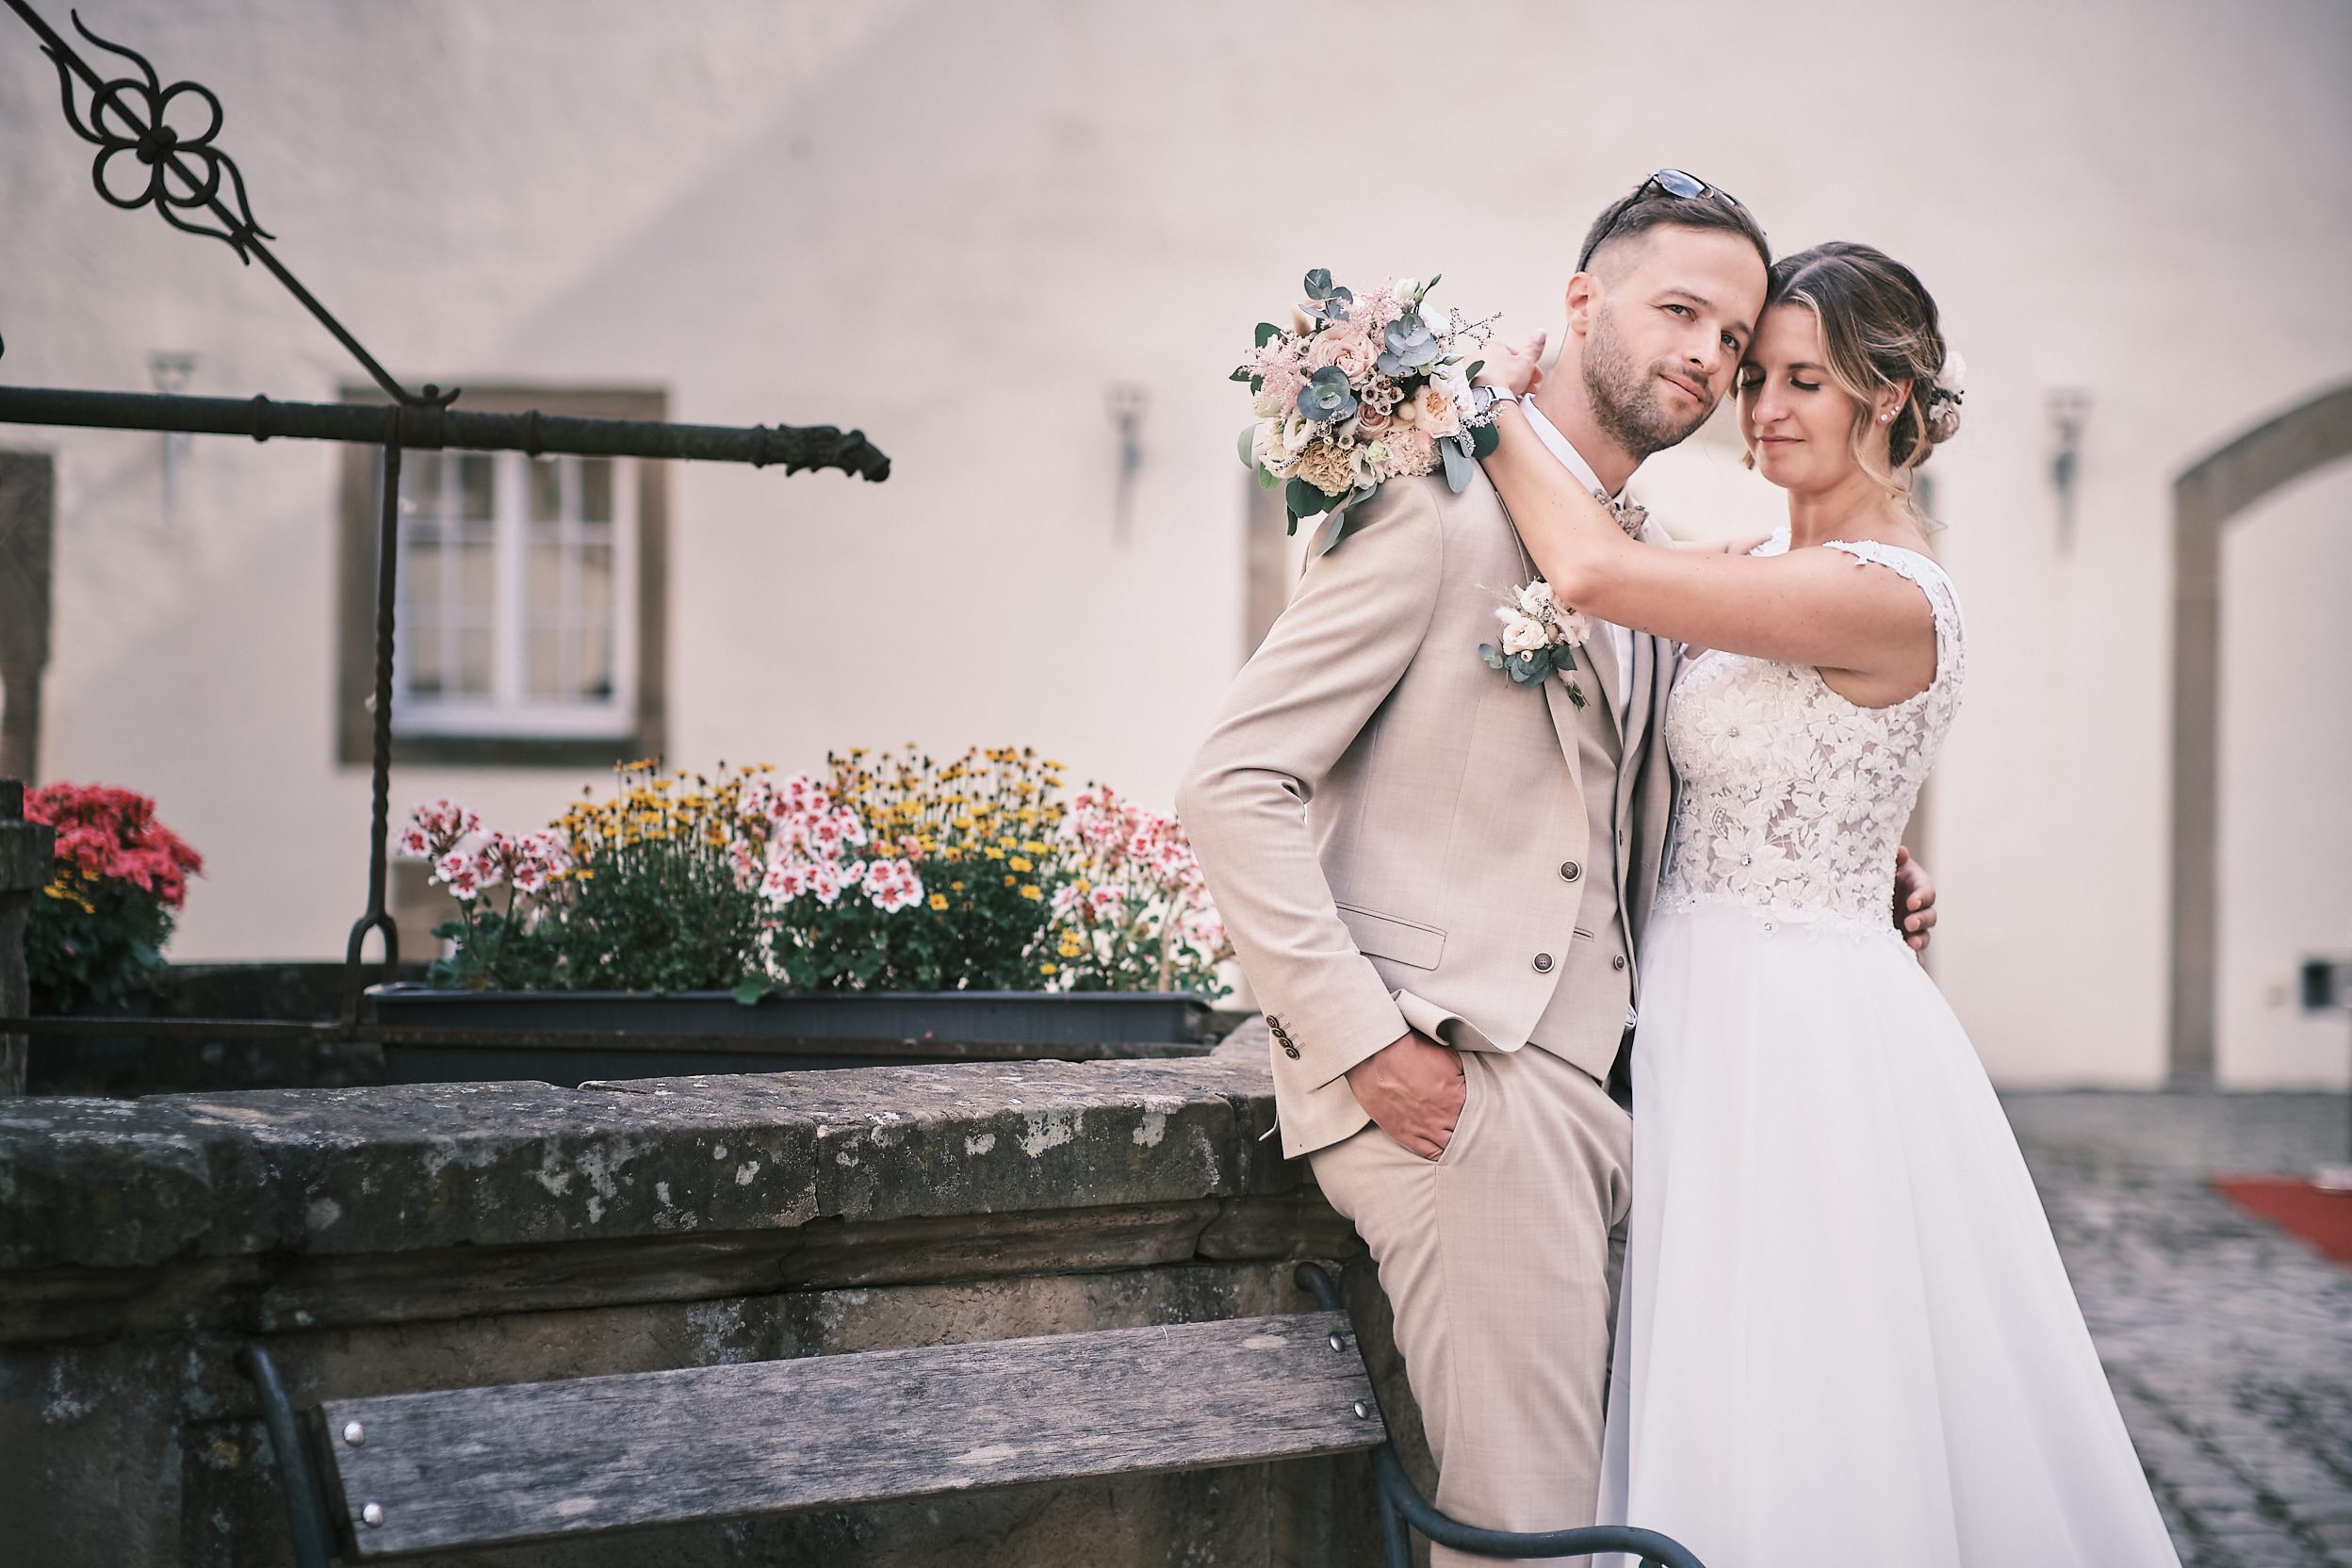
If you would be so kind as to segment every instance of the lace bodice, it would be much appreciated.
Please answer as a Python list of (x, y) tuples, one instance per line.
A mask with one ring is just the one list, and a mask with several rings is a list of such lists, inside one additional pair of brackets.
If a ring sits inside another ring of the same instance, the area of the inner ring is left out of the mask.
[[(1894, 858), (1900, 837), (1958, 707), (1965, 667), (1961, 617), (1954, 589), (1940, 566), (1918, 552), (1866, 540), (1825, 546), (1900, 574), (1921, 588), (1933, 610), (1936, 669), (1928, 688), (1902, 702), (1877, 710), (1859, 707), (1831, 690), (1815, 669), (1716, 651), (1685, 664), (1671, 694), (1664, 732), (1680, 784), (1671, 847), (1658, 901), (1661, 910), (1730, 902), (1759, 915), (1768, 932), (1788, 922), (1896, 939), (1890, 917)], [(1757, 554), (1786, 551), (1786, 529)]]

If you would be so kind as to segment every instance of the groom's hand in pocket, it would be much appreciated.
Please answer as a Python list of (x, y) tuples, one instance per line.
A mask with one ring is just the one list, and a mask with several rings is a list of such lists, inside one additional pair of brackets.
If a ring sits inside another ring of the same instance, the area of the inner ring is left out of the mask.
[(1383, 1132), (1404, 1148), (1426, 1160), (1437, 1160), (1450, 1143), (1466, 1099), (1465, 1071), (1456, 1051), (1416, 1032), (1410, 1032), (1348, 1070), (1346, 1076), (1358, 1102)]

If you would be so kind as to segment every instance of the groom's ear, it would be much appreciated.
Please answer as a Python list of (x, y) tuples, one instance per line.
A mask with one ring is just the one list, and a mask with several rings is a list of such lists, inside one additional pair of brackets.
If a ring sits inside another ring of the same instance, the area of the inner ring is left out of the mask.
[(1598, 279), (1590, 271), (1579, 271), (1569, 280), (1563, 300), (1568, 333), (1581, 337), (1588, 332), (1601, 298), (1602, 286)]

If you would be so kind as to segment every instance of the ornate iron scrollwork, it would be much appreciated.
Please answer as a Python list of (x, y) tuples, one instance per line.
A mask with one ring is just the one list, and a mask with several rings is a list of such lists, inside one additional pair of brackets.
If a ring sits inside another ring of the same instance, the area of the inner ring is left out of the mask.
[[(87, 119), (75, 104), (73, 69), (63, 52), (44, 41), (42, 48), (57, 69), (65, 115), (75, 134), (98, 148), (91, 180), (102, 198), (119, 208), (133, 210), (152, 204), (173, 227), (223, 240), (250, 266), (253, 238), (275, 238), (253, 220), (241, 173), (231, 156), (214, 145), (225, 119), (219, 97), (200, 83), (183, 79), (165, 87), (151, 62), (134, 50), (101, 38), (81, 22), (77, 10), (70, 13), (74, 28), (90, 43), (134, 64), (139, 74), (116, 76), (92, 85)], [(145, 169), (144, 182), (129, 192), (109, 180), (109, 171), (122, 169), (126, 155)], [(200, 106), (205, 120), (201, 129), (183, 129), (172, 124), (174, 104), (186, 102)], [(181, 212), (208, 209), (223, 220), (219, 228), (188, 220)], [(223, 199), (224, 184), (236, 205), (233, 213)], [(188, 188), (174, 189), (173, 175)]]

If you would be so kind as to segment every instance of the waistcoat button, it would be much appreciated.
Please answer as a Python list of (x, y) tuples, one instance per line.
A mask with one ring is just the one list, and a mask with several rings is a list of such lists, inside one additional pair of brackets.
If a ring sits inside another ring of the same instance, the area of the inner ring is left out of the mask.
[(1623, 955), (1612, 956), (1610, 963), (1613, 971), (1622, 972), (1627, 967), (1627, 960)]
[(1547, 953), (1540, 953), (1533, 957), (1532, 966), (1537, 972), (1549, 972), (1553, 967), (1553, 956)]
[(1571, 882), (1576, 881), (1582, 875), (1582, 870), (1579, 864), (1572, 860), (1562, 864), (1560, 869), (1560, 874), (1564, 880)]

